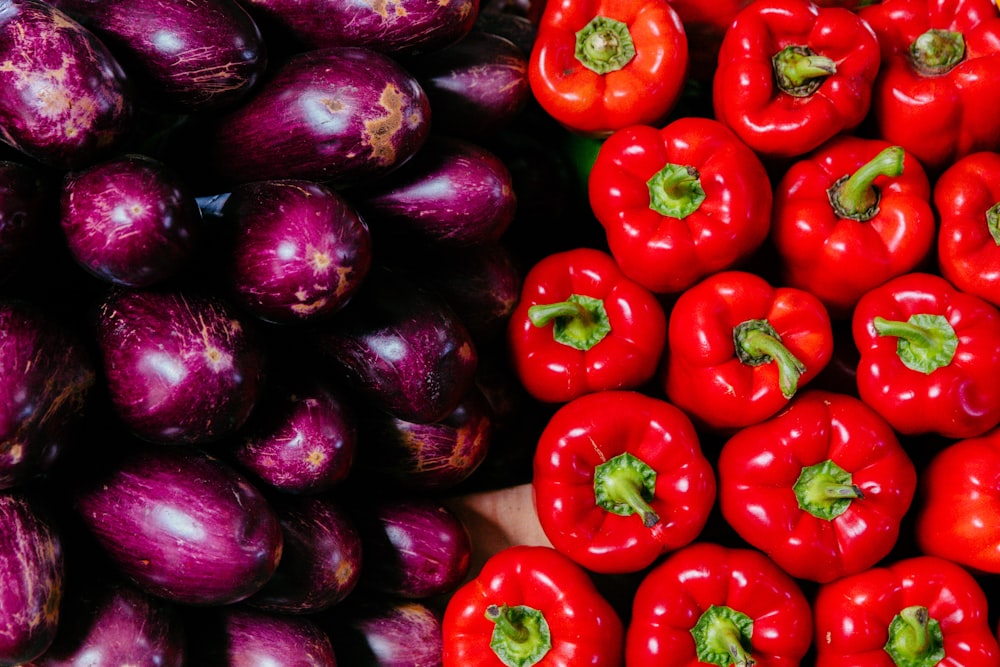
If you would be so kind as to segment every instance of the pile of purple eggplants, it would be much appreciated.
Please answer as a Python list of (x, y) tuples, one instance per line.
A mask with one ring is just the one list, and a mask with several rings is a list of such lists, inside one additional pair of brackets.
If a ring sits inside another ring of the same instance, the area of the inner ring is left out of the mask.
[(550, 127), (531, 101), (525, 74), (532, 29), (516, 8), (465, 1), (408, 0), (392, 21), (368, 4), (305, 0), (5, 0), (0, 3), (0, 498), (0, 665), (217, 666), (251, 664), (298, 666), (439, 665), (441, 600), (469, 574), (470, 534), (444, 500), (463, 491), (525, 481), (533, 413), (506, 364), (503, 334), (525, 267), (555, 244), (552, 219), (572, 221), (572, 183), (565, 159), (551, 148)]

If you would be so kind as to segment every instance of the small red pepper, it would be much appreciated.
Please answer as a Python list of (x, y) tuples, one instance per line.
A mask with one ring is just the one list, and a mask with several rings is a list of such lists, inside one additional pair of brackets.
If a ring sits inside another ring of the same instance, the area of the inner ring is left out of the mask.
[(610, 250), (626, 275), (656, 293), (678, 293), (711, 273), (732, 268), (755, 252), (763, 243), (769, 233), (773, 191), (767, 173), (759, 158), (725, 126), (710, 118), (682, 117), (661, 128), (640, 125), (621, 129), (603, 141), (590, 174), (588, 192), (591, 208), (605, 231)]
[(443, 667), (490, 667), (501, 665), (520, 667), (577, 667), (583, 665), (595, 667), (620, 667), (623, 663), (623, 624), (613, 607), (601, 594), (586, 571), (550, 546), (518, 546), (506, 547), (489, 558), (476, 577), (460, 587), (449, 599), (442, 621)]
[(629, 667), (692, 667), (699, 665), (777, 667), (798, 665), (812, 644), (812, 609), (797, 582), (761, 553), (751, 549), (729, 547), (707, 542), (698, 542), (675, 552), (651, 569), (641, 581), (634, 595), (631, 618), (625, 637), (626, 663)]
[(959, 159), (942, 173), (935, 183), (933, 197), (940, 219), (937, 248), (938, 265), (942, 275), (960, 289), (1000, 306), (1000, 197), (1000, 152), (977, 152)]
[(857, 304), (852, 321), (852, 333), (859, 355), (857, 378), (859, 397), (880, 414), (899, 432), (906, 435), (935, 434), (949, 438), (965, 438), (978, 436), (995, 427), (1000, 421), (1000, 313), (993, 304), (958, 290), (942, 277), (926, 273), (910, 273), (896, 278), (866, 294)]
[(855, 397), (818, 390), (807, 390), (775, 417), (740, 430), (724, 444), (718, 459), (720, 509), (725, 520), (742, 538), (771, 557), (783, 569), (796, 578), (824, 583), (868, 568), (887, 556), (897, 544), (903, 518), (914, 496), (917, 482), (916, 468), (887, 422)]
[(913, 270), (932, 254), (937, 231), (935, 213), (931, 203), (931, 187), (927, 175), (918, 161), (903, 149), (880, 140), (846, 135), (832, 140), (803, 159), (790, 166), (775, 189), (772, 236), (784, 282), (789, 285), (810, 291), (823, 300), (834, 319), (849, 318), (850, 311), (864, 293), (891, 278)]
[(1000, 17), (992, 0), (883, 0), (858, 9), (858, 14), (872, 27), (878, 38), (882, 53), (882, 66), (874, 85), (871, 114), (875, 131), (885, 140), (901, 146), (917, 157), (929, 172), (936, 173), (962, 156), (981, 150), (1000, 149), (1000, 86), (995, 85), (1000, 72)]
[(670, 401), (687, 412), (699, 426), (718, 431), (729, 431), (762, 421), (784, 408), (792, 397), (824, 368), (832, 356), (833, 338), (831, 321), (823, 304), (811, 293), (796, 288), (774, 287), (757, 274), (740, 271), (724, 271), (710, 276), (681, 294), (671, 310), (668, 327), (668, 341), (663, 378), (666, 395)]
[(883, 567), (876, 567), (820, 586), (814, 598), (816, 667), (996, 667), (1000, 662), (1000, 649), (989, 625), (986, 594), (971, 573), (953, 562), (930, 556), (916, 556), (894, 561)]
[(686, 78), (688, 55), (686, 33), (679, 17), (667, 0), (549, 0), (540, 20), (528, 64), (529, 85), (536, 100), (547, 113), (569, 130), (586, 135), (605, 136), (618, 129), (633, 124), (657, 124), (664, 120), (679, 98)]
[(755, 0), (737, 14), (724, 35), (713, 82), (713, 107), (716, 118), (731, 128), (747, 144), (765, 158), (786, 158), (805, 154), (840, 133), (852, 130), (864, 120), (870, 108), (872, 87), (879, 68), (880, 52), (875, 32), (852, 11), (839, 7), (822, 7), (809, 0)]
[(604, 252), (588, 247), (550, 254), (536, 263), (524, 277), (520, 299), (510, 318), (508, 339), (513, 366), (521, 383), (530, 395), (543, 402), (564, 402), (593, 391), (639, 387), (653, 376), (665, 344), (666, 318), (663, 308), (653, 294), (624, 275), (612, 257)]
[(1000, 440), (1000, 429), (995, 429), (982, 436), (955, 441), (937, 452), (921, 472), (921, 500), (916, 517), (915, 534), (918, 547), (922, 553), (949, 559), (979, 573), (1000, 574)]
[(561, 407), (550, 419), (541, 434), (535, 450), (533, 484), (536, 509), (541, 527), (554, 547), (591, 571), (606, 573), (635, 572), (650, 565), (658, 557), (692, 542), (704, 527), (715, 502), (716, 486), (714, 469), (703, 453), (693, 424), (681, 410), (663, 400), (632, 391), (606, 391), (582, 396)]

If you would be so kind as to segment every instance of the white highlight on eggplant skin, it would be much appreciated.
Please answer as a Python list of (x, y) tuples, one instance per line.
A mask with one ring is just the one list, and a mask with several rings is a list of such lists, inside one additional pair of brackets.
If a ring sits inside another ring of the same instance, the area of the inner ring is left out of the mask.
[(160, 505), (153, 510), (154, 523), (170, 535), (179, 539), (198, 542), (206, 538), (207, 532), (201, 522), (190, 514), (178, 508), (166, 505)]
[(179, 39), (178, 33), (164, 30), (155, 32), (151, 37), (151, 41), (159, 51), (166, 53), (177, 53), (184, 49), (185, 45), (183, 40)]

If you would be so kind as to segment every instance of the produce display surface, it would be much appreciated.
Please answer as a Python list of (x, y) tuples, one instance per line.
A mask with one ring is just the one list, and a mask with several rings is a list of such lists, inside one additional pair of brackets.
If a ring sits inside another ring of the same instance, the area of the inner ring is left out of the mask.
[(1000, 8), (990, 0), (395, 0), (0, 0), (0, 667), (694, 667), (1000, 667)]

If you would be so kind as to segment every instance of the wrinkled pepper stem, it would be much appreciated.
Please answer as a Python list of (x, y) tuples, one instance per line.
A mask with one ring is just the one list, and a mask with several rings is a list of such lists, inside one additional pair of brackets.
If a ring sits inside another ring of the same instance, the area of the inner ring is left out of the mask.
[(699, 172), (693, 167), (668, 163), (647, 181), (649, 192), (651, 209), (665, 216), (682, 219), (693, 213), (700, 207), (706, 196), (701, 184)]
[(930, 617), (928, 609), (922, 606), (912, 606), (903, 609), (892, 620), (888, 629), (888, 639), (883, 649), (890, 655), (897, 667), (933, 667), (941, 662), (945, 656), (943, 637), (938, 621)]
[(648, 501), (655, 493), (656, 472), (647, 464), (633, 455), (626, 452), (610, 459), (595, 468), (594, 482), (595, 500), (597, 505), (612, 513), (623, 516), (639, 514), (645, 527), (650, 528), (659, 523), (659, 517)]
[(622, 69), (635, 56), (635, 46), (626, 24), (617, 20), (601, 16), (597, 16), (576, 33), (575, 57), (585, 67), (598, 74), (604, 74)]
[(765, 320), (747, 320), (734, 327), (734, 343), (737, 356), (742, 363), (755, 366), (773, 362), (778, 365), (779, 375), (779, 386), (785, 398), (790, 398), (797, 392), (799, 380), (806, 368), (788, 349), (782, 342), (776, 330)]
[(800, 508), (818, 518), (826, 520), (831, 520), (844, 513), (849, 507), (852, 501), (864, 497), (862, 490), (853, 483), (851, 474), (831, 460), (828, 460), (803, 468), (793, 488)]
[(928, 374), (951, 363), (958, 346), (958, 338), (953, 328), (944, 316), (931, 314), (914, 314), (906, 321), (892, 321), (879, 317), (873, 318), (872, 325), (881, 337), (897, 337), (897, 353), (902, 363), (912, 370)]
[(543, 327), (553, 323), (553, 338), (558, 342), (583, 351), (587, 351), (599, 343), (612, 329), (603, 300), (583, 295), (572, 294), (564, 301), (551, 304), (535, 304), (528, 309), (528, 318), (534, 326)]
[(965, 43), (962, 33), (938, 29), (931, 29), (916, 38), (909, 48), (909, 58), (915, 69), (923, 75), (936, 76), (946, 74), (963, 60), (965, 56)]
[(813, 94), (822, 84), (825, 79), (836, 72), (836, 63), (828, 57), (817, 54), (807, 47), (792, 45), (784, 48), (772, 57), (772, 64), (776, 84), (781, 91), (796, 97), (806, 97)]
[(1000, 202), (999, 202), (986, 211), (986, 219), (989, 232), (995, 243), (1000, 247)]
[(852, 174), (843, 177), (834, 183), (828, 191), (829, 201), (839, 217), (861, 221), (867, 221), (877, 215), (880, 196), (874, 182), (879, 176), (896, 177), (903, 174), (905, 152), (901, 146), (891, 146), (884, 149), (871, 160)]
[(702, 663), (718, 665), (720, 667), (751, 667), (756, 664), (750, 653), (750, 645), (753, 629), (753, 621), (749, 616), (726, 606), (712, 605), (704, 611), (691, 631), (695, 641), (697, 658)]
[(552, 647), (551, 633), (543, 614), (538, 610), (525, 606), (489, 605), (485, 613), (486, 618), (494, 623), (494, 630), (491, 637), (490, 646), (500, 661), (508, 667), (530, 667), (538, 663)]

